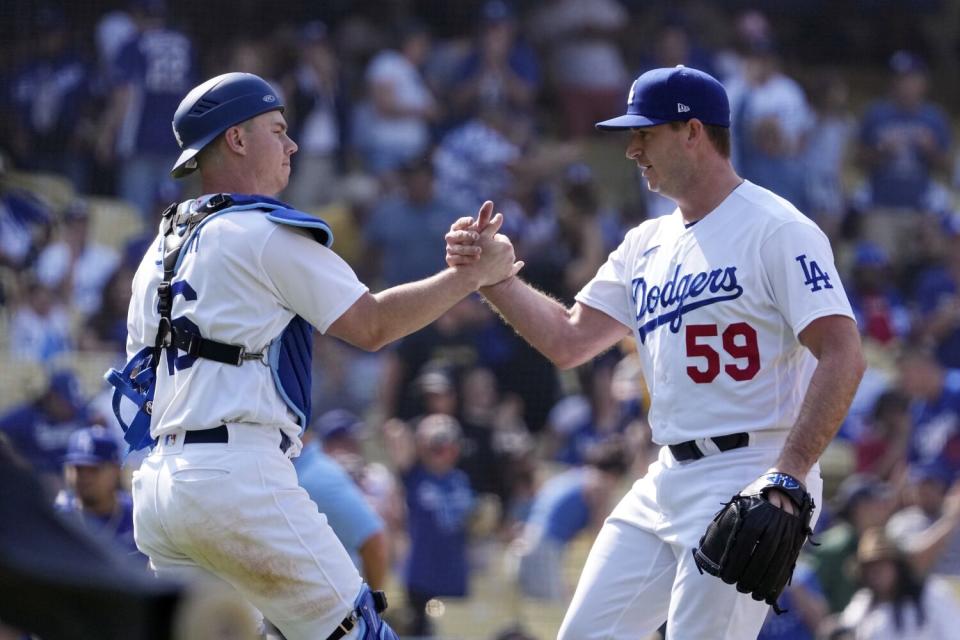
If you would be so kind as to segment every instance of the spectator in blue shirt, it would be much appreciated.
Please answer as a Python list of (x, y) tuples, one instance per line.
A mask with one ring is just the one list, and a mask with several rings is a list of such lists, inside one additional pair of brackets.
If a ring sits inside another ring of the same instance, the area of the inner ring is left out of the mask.
[(193, 44), (186, 35), (166, 25), (166, 0), (133, 0), (132, 13), (139, 33), (124, 46), (116, 57), (111, 74), (112, 91), (97, 149), (98, 158), (102, 164), (118, 163), (119, 169), (119, 195), (133, 204), (145, 217), (152, 218), (157, 213), (150, 210), (158, 185), (168, 174), (179, 150), (170, 135), (171, 120), (182, 98), (197, 83)]
[(370, 505), (354, 481), (337, 461), (325, 453), (317, 439), (336, 438), (342, 432), (357, 428), (360, 419), (347, 411), (333, 410), (318, 417), (313, 426), (303, 435), (304, 447), (302, 453), (294, 462), (300, 484), (307, 492), (351, 556), (365, 580), (375, 590), (384, 588), (388, 569), (388, 543), (383, 522)]
[(912, 463), (927, 464), (940, 463), (955, 475), (960, 474), (960, 369), (945, 369), (937, 360), (932, 350), (919, 344), (906, 349), (899, 363), (901, 385), (912, 401), (911, 408), (913, 420), (909, 458)]
[(563, 578), (563, 566), (567, 545), (582, 532), (590, 528), (598, 530), (612, 507), (611, 500), (629, 468), (631, 461), (625, 442), (617, 437), (595, 445), (590, 449), (585, 467), (575, 468), (555, 476), (545, 483), (536, 495), (522, 536), (518, 543), (520, 558), (518, 579), (522, 593), (530, 597), (551, 600), (561, 600), (567, 595), (567, 586)]
[(861, 238), (878, 243), (891, 254), (896, 264), (923, 254), (924, 248), (919, 231), (927, 221), (927, 213), (942, 213), (949, 198), (944, 187), (935, 181), (936, 172), (948, 169), (951, 145), (951, 127), (943, 110), (927, 99), (928, 82), (926, 65), (921, 58), (901, 50), (890, 59), (892, 79), (890, 96), (870, 104), (862, 118), (859, 136), (859, 160), (868, 175), (868, 188), (858, 198), (860, 207), (867, 207), (861, 218)]
[(869, 174), (871, 193), (871, 204), (878, 207), (898, 207), (921, 209), (929, 192), (933, 172), (947, 167), (951, 142), (950, 126), (942, 109), (927, 100), (928, 81), (926, 64), (920, 57), (905, 51), (898, 51), (890, 59), (890, 69), (893, 74), (890, 97), (875, 102), (869, 106), (863, 117), (860, 135), (862, 157)]
[(62, 486), (61, 465), (67, 450), (68, 441), (74, 431), (87, 425), (84, 406), (77, 379), (72, 372), (64, 370), (52, 373), (47, 387), (35, 401), (14, 408), (0, 418), (0, 431), (5, 433), (14, 449), (31, 465), (54, 496)]
[(66, 488), (56, 496), (55, 509), (76, 519), (84, 528), (112, 543), (118, 549), (136, 559), (142, 566), (146, 566), (147, 558), (140, 553), (135, 544), (133, 526), (133, 505), (131, 495), (120, 488), (121, 469), (120, 446), (117, 440), (102, 427), (86, 427), (71, 433), (63, 466)]
[(465, 597), (468, 589), (468, 570), (467, 553), (468, 523), (476, 501), (466, 473), (456, 467), (460, 453), (461, 428), (454, 417), (433, 413), (421, 419), (416, 427), (415, 440), (411, 442), (405, 425), (396, 421), (386, 426), (391, 447), (390, 453), (400, 472), (406, 492), (410, 548), (404, 571), (404, 580), (412, 616), (410, 635), (429, 636), (431, 631), (426, 612), (427, 602), (439, 596)]
[(801, 559), (795, 569), (791, 583), (778, 599), (778, 605), (783, 612), (781, 615), (774, 614), (771, 610), (766, 619), (757, 640), (814, 640), (817, 636), (818, 627), (829, 612), (829, 608), (816, 575), (810, 566)]
[(457, 209), (437, 196), (435, 188), (433, 168), (428, 157), (423, 157), (403, 165), (401, 171), (402, 185), (399, 193), (381, 200), (373, 211), (366, 227), (365, 239), (370, 251), (379, 259), (380, 267), (379, 272), (385, 286), (422, 279), (444, 268), (443, 252), (436, 249), (436, 238), (443, 236), (458, 216)]
[(14, 72), (9, 89), (13, 120), (9, 125), (13, 151), (19, 163), (26, 169), (64, 174), (71, 179), (76, 189), (84, 190), (88, 187), (87, 152), (90, 137), (91, 73), (90, 65), (79, 52), (72, 48), (67, 22), (62, 10), (47, 5), (37, 12), (34, 55)]
[(918, 275), (915, 297), (921, 316), (917, 324), (936, 347), (936, 354), (942, 365), (951, 368), (960, 368), (960, 253), (955, 249), (958, 236), (955, 231), (950, 231), (944, 252), (945, 256), (939, 263), (929, 267)]
[(511, 6), (502, 0), (488, 0), (481, 9), (479, 32), (475, 43), (463, 62), (457, 76), (459, 80), (451, 92), (451, 100), (456, 113), (461, 119), (476, 116), (481, 105), (494, 105), (506, 109), (519, 116), (530, 114), (539, 84), (539, 70), (535, 51), (520, 38), (514, 13)]
[(862, 241), (856, 245), (852, 275), (848, 289), (848, 297), (858, 325), (863, 335), (882, 344), (886, 344), (906, 336), (910, 330), (910, 315), (905, 303), (894, 283), (890, 262), (886, 251), (877, 244), (866, 241)]

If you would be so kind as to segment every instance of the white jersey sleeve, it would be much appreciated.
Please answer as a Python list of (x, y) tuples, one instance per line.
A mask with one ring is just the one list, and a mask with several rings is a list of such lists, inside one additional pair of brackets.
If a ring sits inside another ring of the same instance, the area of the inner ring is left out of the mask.
[(595, 275), (574, 298), (577, 302), (601, 311), (631, 329), (635, 327), (637, 320), (630, 315), (631, 298), (628, 286), (630, 279), (630, 257), (634, 250), (638, 235), (644, 227), (639, 227), (628, 232), (621, 244), (611, 253)]
[(277, 289), (278, 296), (292, 310), (303, 317), (322, 333), (361, 297), (369, 289), (359, 281), (350, 266), (332, 250), (319, 244), (304, 232), (293, 228), (278, 225), (264, 245), (261, 260), (267, 277)]
[(760, 248), (760, 256), (771, 295), (786, 322), (797, 337), (814, 319), (832, 315), (854, 317), (848, 300), (834, 263), (834, 258), (828, 240), (823, 232), (813, 224), (805, 221), (791, 221), (782, 225), (767, 238)]

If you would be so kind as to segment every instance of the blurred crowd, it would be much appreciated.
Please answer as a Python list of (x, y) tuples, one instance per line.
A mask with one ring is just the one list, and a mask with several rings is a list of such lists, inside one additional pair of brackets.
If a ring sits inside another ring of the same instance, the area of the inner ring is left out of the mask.
[[(121, 465), (131, 469), (106, 390), (84, 395), (69, 355), (93, 352), (123, 363), (131, 279), (167, 203), (197, 195), (197, 184), (168, 179), (178, 149), (169, 124), (180, 98), (202, 79), (231, 70), (258, 73), (283, 95), (291, 136), (299, 145), (284, 200), (331, 223), (336, 249), (374, 289), (425, 277), (444, 267), (443, 235), (453, 221), (493, 199), (530, 283), (569, 303), (631, 227), (674, 206), (647, 189), (622, 156), (621, 140), (595, 137), (592, 123), (620, 112), (631, 79), (650, 68), (683, 64), (711, 72), (724, 82), (731, 100), (734, 164), (741, 176), (787, 197), (829, 234), (867, 350), (870, 368), (824, 467), (828, 495), (815, 538), (781, 604), (789, 613), (770, 617), (761, 638), (947, 638), (960, 601), (960, 218), (955, 210), (960, 171), (951, 118), (931, 81), (945, 58), (944, 40), (930, 40), (930, 22), (955, 13), (950, 2), (916, 3), (924, 23), (869, 65), (858, 65), (854, 53), (829, 65), (798, 62), (778, 21), (740, 1), (730, 13), (709, 2), (646, 3), (615, 0), (435, 3), (336, 3), (293, 21), (272, 15), (254, 35), (218, 38), (216, 14), (187, 21), (165, 0), (113, 2), (76, 24), (59, 4), (27, 3), (0, 69), (0, 300), (3, 385), (24, 383), (12, 368), (33, 366), (44, 374), (24, 403), (3, 407), (0, 432), (43, 478), (57, 506), (135, 555)], [(643, 474), (655, 451), (645, 419), (647, 398), (630, 344), (563, 375), (519, 339), (478, 298), (469, 298), (432, 325), (376, 354), (320, 337), (315, 343), (313, 405), (318, 413), (297, 466), (301, 479), (374, 588), (397, 584), (406, 607), (390, 612), (396, 629), (428, 638), (444, 599), (469, 599), (471, 579), (506, 559), (517, 595), (562, 603), (573, 591), (566, 567), (571, 542), (596, 530), (629, 481)], [(144, 234), (111, 247), (90, 233), (99, 209), (89, 199), (113, 198), (135, 212)], [(76, 196), (61, 204), (15, 177), (50, 174), (67, 179)], [(498, 637), (531, 638), (517, 626)]]

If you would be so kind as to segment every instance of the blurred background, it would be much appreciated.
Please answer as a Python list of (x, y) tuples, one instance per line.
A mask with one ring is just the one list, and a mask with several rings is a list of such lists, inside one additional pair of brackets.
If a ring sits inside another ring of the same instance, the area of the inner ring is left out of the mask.
[[(761, 638), (840, 638), (868, 628), (902, 629), (901, 611), (918, 604), (925, 633), (960, 610), (960, 220), (956, 211), (960, 160), (954, 138), (960, 101), (960, 2), (953, 0), (738, 1), (574, 0), (363, 1), (5, 0), (0, 7), (0, 430), (5, 444), (41, 478), (48, 503), (146, 568), (132, 546), (125, 487), (138, 458), (126, 457), (102, 373), (123, 363), (131, 278), (168, 203), (199, 195), (197, 182), (168, 178), (177, 150), (170, 124), (175, 107), (192, 86), (218, 73), (247, 70), (268, 79), (284, 98), (291, 135), (299, 145), (289, 188), (279, 197), (330, 222), (338, 251), (374, 291), (443, 269), (443, 235), (451, 222), (491, 198), (504, 215), (527, 281), (568, 303), (630, 228), (674, 207), (648, 190), (625, 158), (626, 134), (597, 135), (593, 122), (621, 113), (630, 81), (648, 68), (686, 64), (717, 75), (731, 94), (735, 165), (741, 175), (790, 199), (828, 233), (871, 363), (848, 418), (822, 462), (827, 494), (816, 537), (781, 605), (791, 612), (770, 618)], [(323, 489), (344, 471), (368, 508), (360, 516), (349, 508), (335, 527), (370, 582), (389, 591), (389, 621), (407, 638), (543, 640), (554, 637), (590, 544), (603, 518), (657, 453), (645, 421), (647, 400), (631, 343), (573, 371), (560, 373), (506, 328), (478, 298), (469, 298), (419, 332), (374, 355), (316, 336), (311, 458), (297, 464), (304, 483), (325, 511)], [(442, 495), (420, 490), (418, 468), (449, 478)], [(876, 620), (881, 601), (897, 613)]]

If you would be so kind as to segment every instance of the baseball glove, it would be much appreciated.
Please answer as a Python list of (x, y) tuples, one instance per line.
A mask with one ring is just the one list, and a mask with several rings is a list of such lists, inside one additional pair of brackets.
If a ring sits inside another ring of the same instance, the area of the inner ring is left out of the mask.
[[(776, 604), (778, 596), (790, 581), (801, 548), (811, 532), (810, 523), (815, 507), (814, 501), (801, 482), (786, 473), (767, 473), (731, 499), (715, 516), (693, 553), (698, 570), (720, 577), (727, 584), (735, 584), (738, 591), (751, 594), (754, 599), (772, 605), (777, 613), (782, 612)], [(789, 496), (797, 508), (797, 514), (791, 514), (769, 502), (767, 496), (774, 488)]]

